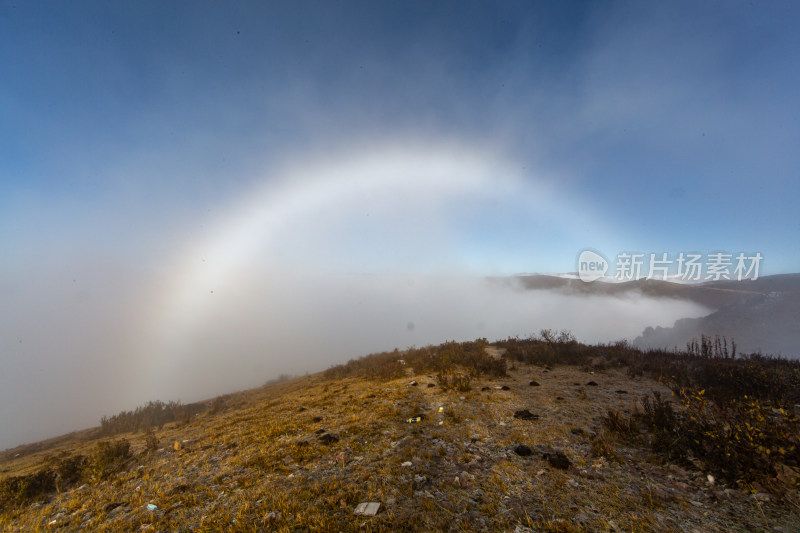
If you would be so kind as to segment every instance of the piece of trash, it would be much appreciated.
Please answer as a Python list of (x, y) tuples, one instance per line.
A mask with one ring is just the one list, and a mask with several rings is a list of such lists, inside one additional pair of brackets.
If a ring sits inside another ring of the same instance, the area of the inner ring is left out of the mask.
[(150, 503), (149, 502), (146, 506), (146, 509), (149, 511), (154, 511), (158, 509), (157, 505)]
[(176, 440), (174, 443), (173, 448), (175, 452), (180, 451), (182, 447), (180, 442)]
[(400, 465), (403, 467), (411, 467), (413, 463), (411, 461), (407, 461), (403, 463)]
[(444, 412), (444, 409), (441, 405), (438, 409), (438, 412)]
[(407, 419), (407, 423), (419, 423), (424, 417), (423, 413), (418, 415), (415, 415)]
[(708, 483), (712, 485), (714, 485), (715, 481), (715, 477), (711, 474), (708, 474), (707, 477)]
[(418, 386), (418, 382), (414, 380), (415, 381), (411, 381), (410, 384), (412, 386)]
[(381, 504), (378, 502), (362, 502), (355, 507), (354, 514), (362, 516), (375, 516), (379, 509)]

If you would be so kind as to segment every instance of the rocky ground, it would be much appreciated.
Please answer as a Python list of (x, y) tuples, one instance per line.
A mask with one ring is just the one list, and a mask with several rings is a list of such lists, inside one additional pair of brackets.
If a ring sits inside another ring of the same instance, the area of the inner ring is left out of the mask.
[[(117, 473), (102, 481), (83, 483), (21, 508), (0, 512), (2, 531), (302, 531), (690, 531), (695, 532), (800, 531), (800, 510), (796, 493), (773, 496), (752, 487), (728, 488), (692, 465), (679, 466), (604, 432), (602, 418), (609, 408), (630, 413), (639, 399), (656, 389), (669, 397), (669, 389), (647, 378), (629, 378), (623, 370), (590, 371), (573, 367), (544, 368), (517, 364), (504, 379), (474, 379), (468, 392), (442, 391), (434, 375), (412, 375), (386, 383), (349, 378), (333, 381), (314, 375), (228, 397), (217, 414), (204, 413), (188, 424), (168, 426), (156, 432), (159, 449), (146, 452), (143, 434), (121, 436), (132, 442), (134, 454)], [(353, 512), (361, 502), (381, 503), (376, 516), (361, 516)], [(14, 461), (2, 465), (6, 473), (14, 473)], [(63, 444), (62, 450), (90, 444)]]

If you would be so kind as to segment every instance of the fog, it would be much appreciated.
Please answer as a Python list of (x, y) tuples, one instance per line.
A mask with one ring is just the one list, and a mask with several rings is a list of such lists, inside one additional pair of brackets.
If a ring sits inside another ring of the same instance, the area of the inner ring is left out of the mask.
[[(668, 326), (681, 317), (705, 315), (708, 311), (690, 302), (652, 300), (633, 295), (626, 298), (578, 297), (543, 291), (525, 291), (477, 277), (456, 276), (274, 273), (243, 279), (242, 285), (208, 294), (206, 311), (192, 323), (192, 329), (153, 331), (147, 321), (135, 315), (148, 304), (135, 294), (142, 288), (132, 284), (114, 292), (108, 280), (99, 279), (80, 291), (41, 287), (41, 296), (49, 305), (18, 309), (18, 314), (4, 322), (17, 333), (16, 345), (1, 347), (5, 352), (19, 354), (5, 370), (9, 385), (3, 388), (3, 446), (10, 446), (98, 424), (100, 416), (133, 408), (151, 399), (194, 401), (263, 384), (282, 373), (299, 374), (318, 371), (366, 353), (482, 337), (492, 340), (534, 334), (543, 328), (569, 329), (583, 342), (607, 342), (637, 336), (646, 326)], [(174, 327), (188, 328), (186, 323)]]
[[(647, 299), (633, 293), (620, 298), (579, 297), (541, 291), (525, 291), (513, 283), (492, 282), (487, 276), (502, 273), (503, 260), (521, 261), (540, 242), (561, 239), (571, 243), (584, 228), (586, 213), (553, 191), (544, 178), (534, 185), (516, 175), (509, 162), (474, 148), (418, 146), (396, 143), (330, 154), (292, 164), (195, 224), (196, 231), (180, 236), (154, 229), (148, 236), (163, 244), (163, 255), (138, 258), (134, 253), (113, 254), (86, 243), (85, 256), (79, 246), (59, 262), (14, 271), (3, 279), (3, 352), (7, 355), (0, 415), (4, 429), (0, 446), (6, 447), (98, 424), (99, 418), (158, 399), (188, 402), (259, 385), (281, 374), (311, 373), (371, 352), (483, 337), (492, 340), (535, 334), (545, 328), (571, 330), (581, 342), (608, 342), (637, 336), (646, 326), (671, 325), (677, 318), (703, 316), (709, 310), (686, 302)], [(491, 240), (506, 243), (508, 227), (523, 224), (530, 232), (530, 246), (519, 246), (520, 256), (507, 253), (492, 256)], [(570, 266), (575, 254), (566, 248), (559, 263)], [(476, 227), (489, 245), (475, 240)]]

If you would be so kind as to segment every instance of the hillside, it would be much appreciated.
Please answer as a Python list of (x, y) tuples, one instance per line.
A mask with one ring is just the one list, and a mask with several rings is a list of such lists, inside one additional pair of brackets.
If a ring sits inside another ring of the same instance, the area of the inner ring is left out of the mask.
[(800, 321), (800, 290), (794, 291), (777, 291), (756, 295), (744, 301), (728, 305), (704, 317), (696, 318), (686, 318), (676, 321), (672, 328), (648, 328), (632, 343), (643, 348), (684, 346), (693, 339), (702, 335), (726, 337), (735, 340), (740, 350), (748, 353), (758, 351), (773, 354), (777, 354), (796, 359), (800, 358), (800, 329), (796, 328)]
[(521, 276), (516, 279), (526, 290), (554, 290), (566, 294), (578, 296), (600, 295), (619, 296), (628, 293), (635, 293), (654, 298), (681, 299), (701, 304), (714, 311), (705, 317), (680, 319), (671, 327), (649, 327), (632, 342), (641, 349), (658, 348), (672, 349), (676, 347), (683, 349), (687, 343), (704, 335), (710, 337), (720, 336), (735, 341), (741, 352), (759, 352), (770, 354), (779, 354), (792, 358), (800, 358), (800, 329), (796, 328), (800, 320), (800, 274), (785, 274), (762, 277), (756, 280), (722, 280), (691, 284), (674, 283), (658, 280), (640, 280), (618, 283), (597, 282), (587, 283), (580, 280), (541, 275)]
[[(676, 450), (655, 451), (656, 417), (675, 411), (688, 422), (693, 406), (671, 395), (663, 369), (681, 370), (694, 361), (694, 374), (676, 380), (702, 384), (704, 370), (745, 368), (753, 362), (778, 385), (762, 395), (766, 413), (796, 398), (797, 367), (768, 360), (737, 363), (718, 357), (671, 356), (665, 353), (643, 354), (624, 345), (588, 347), (544, 331), (541, 339), (501, 341), (490, 347), (484, 340), (375, 355), (311, 375), (216, 399), (188, 422), (170, 423), (152, 433), (126, 433), (102, 440), (88, 433), (54, 441), (49, 449), (1, 460), (4, 509), (0, 514), (2, 531), (593, 531), (798, 531), (796, 435), (779, 444), (793, 449), (770, 464), (753, 463), (753, 470), (739, 473), (740, 481), (725, 481), (729, 466)], [(32, 479), (49, 464), (59, 491), (45, 491), (25, 498), (19, 482), (15, 501), (10, 480)], [(381, 503), (376, 516), (357, 516), (354, 511), (361, 502)], [(729, 385), (703, 393), (717, 398), (740, 393)], [(779, 427), (798, 429), (796, 417), (786, 414)], [(703, 408), (712, 422), (715, 415), (708, 405)]]

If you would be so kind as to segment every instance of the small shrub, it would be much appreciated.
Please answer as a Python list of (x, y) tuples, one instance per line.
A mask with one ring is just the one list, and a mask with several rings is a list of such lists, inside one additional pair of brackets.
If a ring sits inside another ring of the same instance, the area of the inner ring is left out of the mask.
[(592, 455), (596, 457), (604, 457), (614, 462), (622, 463), (622, 459), (611, 442), (610, 435), (605, 432), (601, 432), (591, 438), (590, 442)]
[(44, 468), (32, 474), (20, 476), (13, 476), (0, 480), (0, 507), (5, 508), (24, 505), (55, 490), (55, 482), (56, 476), (52, 469)]
[(145, 435), (145, 452), (150, 453), (154, 452), (158, 450), (158, 445), (159, 441), (152, 429), (148, 429)]
[(454, 390), (460, 392), (466, 392), (471, 390), (471, 378), (468, 374), (457, 372), (447, 372), (441, 371), (437, 376), (437, 380), (443, 391)]
[(640, 431), (640, 423), (636, 416), (627, 417), (615, 410), (609, 409), (602, 420), (603, 424), (609, 431), (629, 437), (639, 435)]
[(114, 473), (118, 471), (131, 455), (130, 448), (130, 443), (126, 440), (123, 439), (115, 441), (98, 441), (95, 451), (90, 460), (90, 475), (93, 480), (98, 480), (105, 479)]
[(84, 479), (89, 460), (85, 455), (80, 455), (70, 456), (65, 454), (60, 457), (50, 462), (50, 466), (55, 475), (56, 489), (61, 491), (68, 487), (68, 486)]

